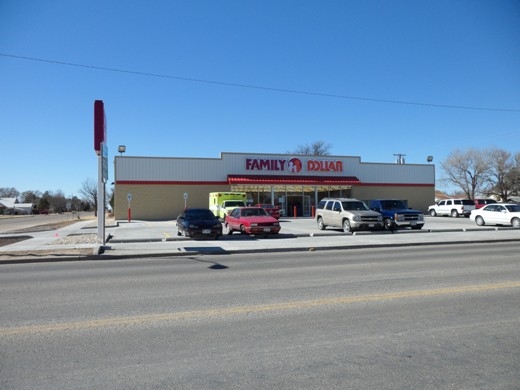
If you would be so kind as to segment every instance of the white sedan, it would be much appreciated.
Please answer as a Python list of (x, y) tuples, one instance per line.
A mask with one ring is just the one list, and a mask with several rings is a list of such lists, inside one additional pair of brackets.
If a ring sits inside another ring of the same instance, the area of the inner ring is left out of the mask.
[(510, 225), (516, 228), (520, 228), (520, 204), (487, 204), (485, 207), (471, 211), (470, 218), (472, 220), (479, 226), (483, 226), (487, 224), (496, 225)]

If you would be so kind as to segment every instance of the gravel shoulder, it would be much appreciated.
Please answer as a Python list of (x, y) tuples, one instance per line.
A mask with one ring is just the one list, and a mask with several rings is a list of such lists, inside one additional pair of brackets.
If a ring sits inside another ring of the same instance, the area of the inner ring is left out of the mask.
[[(74, 234), (54, 240), (48, 250), (28, 251), (24, 251), (8, 252), (0, 254), (0, 259), (5, 259), (15, 257), (40, 258), (51, 256), (57, 257), (64, 256), (76, 256), (80, 257), (92, 254), (92, 248), (58, 248), (61, 245), (98, 244), (102, 243), (97, 234), (89, 233), (85, 234)], [(8, 236), (0, 237), (0, 247), (17, 243), (32, 238), (31, 233), (36, 232), (57, 230), (78, 222), (77, 220), (69, 220), (60, 222), (40, 225), (8, 232), (12, 234), (18, 234), (15, 236)], [(26, 235), (18, 235), (26, 233)]]

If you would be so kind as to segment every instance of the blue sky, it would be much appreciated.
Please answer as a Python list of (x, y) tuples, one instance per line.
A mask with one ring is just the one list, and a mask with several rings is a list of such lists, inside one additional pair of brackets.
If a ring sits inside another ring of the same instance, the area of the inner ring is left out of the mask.
[(395, 162), (395, 153), (406, 154), (406, 163), (426, 163), (426, 157), (433, 154), (438, 177), (443, 176), (439, 164), (455, 149), (499, 147), (514, 153), (520, 151), (520, 1), (507, 0), (433, 1), (295, 1), (212, 1), (1, 0), (0, 5), (0, 125), (2, 140), (0, 187), (14, 187), (18, 190), (61, 191), (67, 196), (77, 195), (84, 179), (97, 180), (97, 158), (93, 149), (93, 106), (96, 99), (103, 100), (106, 109), (110, 172), (109, 182), (113, 180), (113, 158), (120, 143), (127, 146), (127, 155), (174, 157), (219, 157), (221, 152), (286, 153), (319, 140), (331, 145), (331, 155), (360, 156), (363, 162)]

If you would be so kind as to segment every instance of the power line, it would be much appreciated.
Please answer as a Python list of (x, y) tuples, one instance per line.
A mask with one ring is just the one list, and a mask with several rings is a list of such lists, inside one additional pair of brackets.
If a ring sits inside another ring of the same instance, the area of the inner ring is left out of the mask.
[(75, 67), (114, 72), (129, 74), (148, 77), (160, 78), (201, 83), (232, 87), (244, 88), (268, 91), (314, 96), (374, 102), (394, 104), (422, 106), (440, 108), (486, 111), (511, 112), (520, 112), (520, 109), (514, 109), (467, 106), (427, 103), (362, 97), (306, 91), (242, 84), (191, 78), (136, 71), (98, 66), (73, 63), (32, 57), (20, 56), (10, 54), (0, 53), (0, 56), (24, 60), (40, 62)]

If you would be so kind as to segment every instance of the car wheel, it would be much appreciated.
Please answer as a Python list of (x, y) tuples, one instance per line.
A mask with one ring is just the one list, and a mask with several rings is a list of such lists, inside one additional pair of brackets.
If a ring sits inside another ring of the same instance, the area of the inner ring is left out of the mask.
[(319, 230), (325, 230), (326, 226), (323, 222), (323, 220), (320, 216), (317, 221), (318, 226)]
[(242, 234), (246, 234), (246, 231), (244, 225), (241, 225), (240, 228), (240, 233)]
[(477, 216), (475, 219), (476, 224), (479, 226), (483, 226), (485, 225), (485, 221), (484, 220), (481, 216)]
[(390, 231), (394, 229), (393, 222), (391, 219), (387, 218), (388, 219), (384, 219), (383, 224), (384, 228), (386, 231)]
[(432, 217), (435, 217), (437, 214), (435, 210), (433, 209), (432, 208), (429, 212)]
[(179, 229), (177, 232), (177, 236), (182, 236), (182, 233)]
[(520, 218), (513, 218), (511, 222), (512, 226), (515, 228), (520, 228)]
[(455, 218), (459, 217), (459, 214), (457, 210), (452, 210), (451, 213), (451, 217)]
[(352, 229), (351, 228), (350, 221), (347, 219), (345, 219), (342, 225), (344, 234), (345, 233), (350, 233)]

